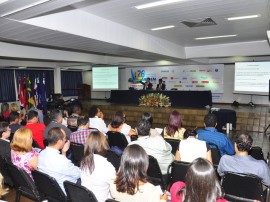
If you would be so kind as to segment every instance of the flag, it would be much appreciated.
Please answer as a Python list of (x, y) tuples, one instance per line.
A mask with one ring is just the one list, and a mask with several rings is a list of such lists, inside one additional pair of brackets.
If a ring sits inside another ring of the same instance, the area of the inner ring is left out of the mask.
[(38, 104), (38, 90), (39, 78), (37, 77), (35, 77), (34, 90), (34, 96), (35, 106), (39, 105)]
[(21, 107), (24, 107), (26, 110), (26, 108), (28, 104), (27, 87), (26, 88), (27, 82), (27, 81), (26, 77), (23, 77), (19, 82), (19, 93), (18, 95)]
[(28, 109), (32, 108), (34, 105), (35, 104), (34, 97), (31, 87), (31, 82), (29, 78), (27, 80), (27, 90), (28, 94), (27, 92), (28, 98)]
[(46, 88), (45, 75), (42, 80), (42, 82), (37, 83), (38, 100), (38, 107), (36, 108), (42, 107), (43, 109), (44, 116), (45, 115), (47, 115), (47, 107), (46, 92)]

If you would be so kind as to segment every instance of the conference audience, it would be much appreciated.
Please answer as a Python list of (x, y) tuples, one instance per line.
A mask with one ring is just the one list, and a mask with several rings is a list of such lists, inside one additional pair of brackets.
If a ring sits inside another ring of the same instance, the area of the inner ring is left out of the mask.
[(181, 115), (178, 111), (175, 110), (170, 113), (168, 121), (168, 125), (164, 128), (163, 132), (164, 136), (164, 138), (169, 138), (182, 140), (183, 139), (183, 135), (185, 131), (185, 128), (182, 128), (181, 125), (182, 124)]
[(51, 113), (51, 121), (46, 127), (44, 131), (44, 139), (47, 139), (48, 133), (49, 130), (53, 128), (58, 127), (64, 130), (66, 134), (68, 140), (69, 138), (70, 140), (70, 136), (71, 132), (70, 129), (69, 129), (65, 126), (62, 124), (63, 118), (63, 114), (62, 110), (58, 109), (54, 109)]
[(239, 173), (252, 174), (258, 176), (262, 181), (265, 185), (270, 186), (270, 171), (269, 167), (265, 162), (264, 160), (257, 160), (248, 154), (249, 151), (252, 147), (253, 140), (251, 136), (247, 134), (237, 134), (234, 140), (234, 145), (236, 153), (236, 154), (231, 156), (227, 155), (222, 156), (217, 170), (220, 176), (223, 176), (225, 172), (232, 172)]
[(150, 133), (150, 129), (151, 125), (148, 121), (141, 119), (137, 124), (135, 129), (138, 135), (138, 139), (136, 141), (132, 141), (129, 145), (133, 145), (135, 144), (139, 145), (144, 148), (147, 154), (152, 156), (157, 159), (159, 165), (162, 173), (164, 175), (168, 174), (167, 173), (167, 169), (170, 163), (174, 160), (174, 156), (171, 153), (172, 148), (170, 144), (166, 142), (162, 136), (160, 135), (153, 136), (149, 135)]
[[(70, 146), (70, 141), (66, 141), (66, 136), (65, 131), (58, 127), (56, 127), (48, 131), (48, 135), (47, 139), (48, 141), (48, 145), (45, 149), (40, 152), (38, 162), (38, 170), (51, 176), (52, 177), (54, 177), (65, 194), (65, 188), (64, 190), (63, 182), (66, 180), (76, 183), (77, 181), (80, 177), (80, 169), (76, 166), (68, 159), (67, 160), (66, 154)], [(60, 151), (61, 149), (61, 155), (60, 153), (59, 149)]]
[(32, 147), (33, 137), (32, 132), (30, 129), (26, 128), (19, 128), (15, 133), (12, 141), (10, 146), (11, 148), (11, 159), (12, 163), (21, 169), (25, 170), (29, 175), (32, 178), (31, 170), (37, 170), (37, 165), (38, 157), (39, 153), (35, 150)]
[(226, 202), (227, 200), (223, 198), (224, 194), (217, 178), (216, 173), (214, 168), (210, 162), (203, 158), (197, 158), (192, 162), (187, 171), (185, 178), (185, 183), (180, 181), (174, 183), (170, 189), (171, 197), (171, 202)]
[(98, 131), (95, 129), (89, 129), (89, 121), (88, 117), (78, 117), (77, 122), (78, 127), (77, 131), (71, 133), (70, 137), (70, 141), (73, 142), (81, 144), (85, 144), (88, 137), (93, 131)]
[(166, 89), (166, 85), (164, 84), (162, 79), (159, 79), (159, 83), (157, 85), (156, 90), (160, 90), (158, 91), (165, 90)]
[(233, 155), (235, 152), (234, 147), (231, 141), (227, 136), (222, 133), (218, 132), (216, 128), (215, 128), (217, 125), (217, 119), (215, 115), (216, 114), (209, 113), (204, 117), (204, 121), (205, 129), (201, 130), (197, 130), (199, 140), (206, 141), (207, 143), (211, 143), (217, 145), (220, 151), (221, 156), (225, 155), (223, 154)]
[(95, 128), (97, 129), (105, 135), (106, 134), (108, 130), (106, 125), (103, 119), (104, 119), (104, 115), (98, 106), (94, 105), (89, 109), (88, 116), (89, 114), (89, 127), (91, 128)]
[(120, 133), (124, 134), (128, 142), (131, 142), (131, 140), (130, 136), (132, 135), (136, 135), (135, 129), (134, 131), (131, 127), (131, 126), (125, 123), (125, 114), (121, 111), (117, 111), (114, 115), (112, 122), (110, 123), (108, 127), (108, 131), (120, 132)]
[(199, 157), (207, 159), (208, 161), (212, 163), (212, 158), (210, 146), (204, 141), (203, 141), (196, 139), (197, 133), (192, 129), (188, 128), (185, 132), (184, 134), (184, 138), (179, 144), (179, 150), (176, 151), (176, 154), (175, 159), (179, 161), (191, 162)]
[(41, 149), (44, 149), (44, 145), (43, 141), (44, 137), (44, 131), (46, 127), (43, 123), (39, 123), (39, 121), (38, 112), (34, 110), (30, 110), (27, 115), (28, 116), (28, 120), (26, 126), (25, 124), (25, 128), (27, 128), (31, 130), (33, 134), (33, 138), (35, 142), (36, 142)]
[(9, 120), (9, 124), (10, 122), (9, 126), (11, 130), (11, 133), (15, 133), (18, 129), (22, 127), (20, 123), (20, 116), (18, 112), (16, 111), (12, 111), (11, 113), (10, 111)]
[(123, 153), (122, 156), (119, 170), (116, 176), (116, 179), (111, 183), (110, 188), (111, 194), (114, 199), (121, 202), (160, 202), (160, 199), (164, 199), (167, 200), (166, 195), (161, 197), (160, 193), (156, 187), (152, 184), (148, 182), (147, 171), (149, 163), (148, 156), (144, 149), (140, 146), (135, 144), (136, 145), (131, 145), (126, 148)]
[(6, 159), (10, 161), (11, 161), (11, 151), (9, 138), (10, 136), (10, 130), (9, 126), (7, 122), (0, 122), (0, 155)]
[(25, 122), (26, 110), (24, 109), (23, 108), (20, 112), (19, 107), (17, 104), (18, 103), (11, 103), (10, 106), (10, 113), (13, 112), (18, 112), (19, 114), (20, 119), (19, 123), (22, 125), (24, 125), (27, 123)]
[[(141, 117), (141, 119), (145, 120), (149, 122), (151, 126), (149, 134), (151, 134), (149, 135), (153, 137), (159, 135), (161, 134), (157, 131), (157, 129), (152, 128), (153, 121), (153, 117), (151, 113), (147, 112), (144, 112)], [(161, 130), (162, 132), (162, 129)]]
[(93, 131), (88, 137), (85, 145), (84, 156), (81, 162), (81, 185), (87, 188), (93, 192), (99, 202), (105, 202), (109, 198), (111, 198), (109, 190), (111, 181), (114, 179), (116, 174), (114, 166), (106, 160), (105, 156), (109, 147), (105, 136), (101, 132), (97, 131)]

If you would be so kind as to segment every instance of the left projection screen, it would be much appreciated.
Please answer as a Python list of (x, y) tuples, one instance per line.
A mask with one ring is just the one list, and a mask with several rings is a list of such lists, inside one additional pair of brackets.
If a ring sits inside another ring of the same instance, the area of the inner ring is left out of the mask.
[(119, 88), (119, 78), (118, 67), (116, 66), (109, 66), (107, 67), (93, 67), (92, 70), (92, 89), (98, 91), (102, 91), (115, 90)]

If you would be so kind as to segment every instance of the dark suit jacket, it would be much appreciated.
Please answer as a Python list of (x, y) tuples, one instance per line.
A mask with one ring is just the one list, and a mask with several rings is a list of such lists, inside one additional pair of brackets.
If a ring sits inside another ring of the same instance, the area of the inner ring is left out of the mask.
[(152, 90), (153, 85), (154, 84), (150, 83), (146, 86), (146, 83), (140, 81), (140, 83), (144, 85), (143, 90)]
[[(166, 86), (166, 85), (162, 83), (161, 86), (161, 90), (165, 90)], [(161, 84), (157, 84), (156, 90), (160, 89), (159, 88), (159, 85)]]
[(0, 139), (0, 155), (3, 155), (1, 156), (7, 159), (7, 160), (11, 161), (11, 154), (10, 143), (2, 139)]

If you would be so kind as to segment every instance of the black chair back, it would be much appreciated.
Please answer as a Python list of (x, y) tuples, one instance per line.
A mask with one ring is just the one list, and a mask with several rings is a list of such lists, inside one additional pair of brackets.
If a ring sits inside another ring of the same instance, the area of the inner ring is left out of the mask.
[(253, 200), (263, 201), (263, 190), (261, 181), (257, 176), (246, 174), (242, 174), (236, 173), (228, 172), (222, 177), (221, 184), (221, 185), (224, 190), (225, 194), (225, 198), (230, 201), (255, 201)]
[(13, 182), (9, 174), (8, 173), (6, 165), (7, 161), (5, 158), (0, 155), (0, 172), (2, 175), (4, 179), (4, 183), (9, 185), (9, 186), (13, 187)]
[(221, 158), (220, 151), (217, 145), (212, 143), (208, 143), (211, 149), (211, 150), (213, 165), (219, 165), (220, 159)]
[(113, 199), (108, 199), (104, 202), (120, 202)]
[(118, 170), (120, 166), (121, 159), (121, 155), (116, 153), (116, 152), (109, 150), (108, 149), (106, 156), (107, 160), (114, 166), (116, 171), (118, 171)]
[(169, 166), (167, 172), (168, 177), (167, 184), (167, 188), (169, 189), (172, 184), (178, 181), (186, 182), (185, 181), (185, 176), (188, 169), (190, 165), (190, 163), (189, 162), (177, 161), (173, 161)]
[(111, 147), (116, 146), (120, 149), (123, 150), (127, 147), (128, 143), (128, 142), (124, 134), (120, 133), (121, 132), (108, 131), (107, 133), (109, 146)]
[(82, 159), (84, 155), (84, 145), (82, 144), (72, 142), (70, 143), (71, 159), (74, 164), (75, 165), (79, 167), (80, 167), (80, 164)]
[(71, 202), (98, 202), (98, 201), (95, 196), (93, 192), (84, 187), (68, 181), (66, 181), (65, 180), (64, 185), (67, 195), (68, 201)]
[(249, 152), (249, 156), (250, 155), (254, 158), (258, 160), (264, 160), (266, 163), (266, 159), (265, 161), (263, 153), (262, 150), (262, 148), (257, 146), (255, 146), (250, 149), (252, 150), (249, 150), (248, 154)]
[(150, 155), (148, 155), (149, 157), (149, 166), (147, 172), (147, 174), (152, 184), (156, 185), (154, 186), (160, 185), (162, 190), (165, 190), (165, 184), (163, 180), (162, 173), (160, 169), (159, 165), (157, 161), (157, 159)]
[(176, 154), (176, 152), (179, 148), (180, 140), (168, 138), (164, 138), (166, 142), (167, 142), (171, 145), (172, 149), (171, 153), (174, 155)]
[(14, 184), (14, 186), (16, 190), (16, 202), (19, 202), (20, 200), (21, 195), (23, 195), (33, 200), (37, 201), (41, 201), (41, 198), (37, 190), (33, 181), (27, 173), (23, 170), (14, 165), (10, 162), (6, 162), (6, 166), (9, 176), (11, 177)]
[(37, 142), (33, 139), (32, 144), (33, 149), (34, 148), (38, 148), (41, 149), (41, 148)]
[(48, 145), (48, 140), (46, 139), (43, 140), (44, 147), (47, 147)]
[(49, 201), (58, 202), (63, 202), (67, 201), (66, 197), (64, 193), (57, 182), (54, 178), (44, 173), (34, 170), (36, 171), (32, 171), (32, 175), (33, 177), (38, 190), (43, 199), (45, 199)]

